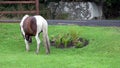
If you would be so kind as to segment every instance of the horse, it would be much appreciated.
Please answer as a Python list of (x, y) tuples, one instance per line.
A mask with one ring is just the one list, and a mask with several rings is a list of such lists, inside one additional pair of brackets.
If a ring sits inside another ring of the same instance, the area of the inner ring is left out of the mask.
[(38, 15), (33, 16), (25, 15), (22, 19), (20, 23), (20, 29), (24, 39), (26, 46), (26, 50), (28, 53), (29, 49), (30, 51), (29, 44), (32, 43), (32, 36), (35, 36), (36, 42), (37, 40), (37, 45), (36, 54), (40, 53), (39, 52), (40, 44), (41, 42), (39, 38), (40, 33), (42, 33), (43, 37), (43, 41), (46, 49), (46, 54), (49, 54), (50, 52), (50, 44), (48, 34), (48, 23), (47, 22), (42, 16)]

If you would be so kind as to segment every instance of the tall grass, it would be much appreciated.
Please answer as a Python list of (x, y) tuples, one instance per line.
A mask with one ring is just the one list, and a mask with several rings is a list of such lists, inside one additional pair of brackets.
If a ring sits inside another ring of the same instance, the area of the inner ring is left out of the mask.
[[(81, 48), (76, 49), (74, 48), (58, 49), (54, 47), (51, 47), (51, 53), (50, 55), (46, 55), (45, 53), (45, 49), (42, 43), (41, 44), (40, 51), (39, 55), (36, 55), (35, 52), (36, 46), (36, 42), (34, 38), (33, 37), (33, 42), (30, 46), (30, 52), (26, 52), (25, 50), (25, 46), (23, 38), (21, 35), (19, 27), (19, 24), (1, 24), (0, 22), (0, 68), (118, 68), (120, 67), (119, 62), (120, 64), (120, 28), (118, 27), (97, 27), (79, 26), (56, 26), (50, 25), (49, 28), (49, 36), (51, 40), (52, 36), (52, 35), (56, 35), (64, 33), (66, 33), (70, 30), (73, 29), (77, 31), (82, 37), (90, 40), (90, 42), (88, 46)], [(42, 41), (42, 36), (41, 38), (41, 43)]]

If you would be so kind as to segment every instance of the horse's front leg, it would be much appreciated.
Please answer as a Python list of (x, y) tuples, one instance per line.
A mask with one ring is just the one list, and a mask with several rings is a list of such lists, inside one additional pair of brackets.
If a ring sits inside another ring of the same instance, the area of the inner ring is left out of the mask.
[(36, 54), (40, 53), (39, 52), (40, 44), (40, 40), (38, 34), (35, 36), (37, 43), (37, 45)]
[(29, 46), (29, 42), (25, 39), (26, 49), (27, 53), (30, 49)]

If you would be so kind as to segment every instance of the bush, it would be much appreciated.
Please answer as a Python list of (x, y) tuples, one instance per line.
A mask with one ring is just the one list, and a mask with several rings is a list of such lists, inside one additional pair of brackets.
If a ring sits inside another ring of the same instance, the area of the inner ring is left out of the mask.
[(87, 45), (88, 45), (89, 41), (83, 38), (80, 38), (78, 33), (75, 31), (70, 31), (70, 32), (62, 34), (59, 34), (55, 36), (52, 36), (51, 40), (50, 38), (51, 44), (52, 45), (58, 48), (69, 48), (70, 47), (81, 48)]

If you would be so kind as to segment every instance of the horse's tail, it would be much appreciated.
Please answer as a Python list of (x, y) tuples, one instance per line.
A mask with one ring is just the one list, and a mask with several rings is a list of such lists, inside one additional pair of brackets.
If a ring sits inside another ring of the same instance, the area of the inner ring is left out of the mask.
[(48, 35), (48, 25), (46, 20), (44, 24), (43, 22), (43, 39), (45, 46), (47, 55), (48, 54), (50, 53), (50, 43)]

